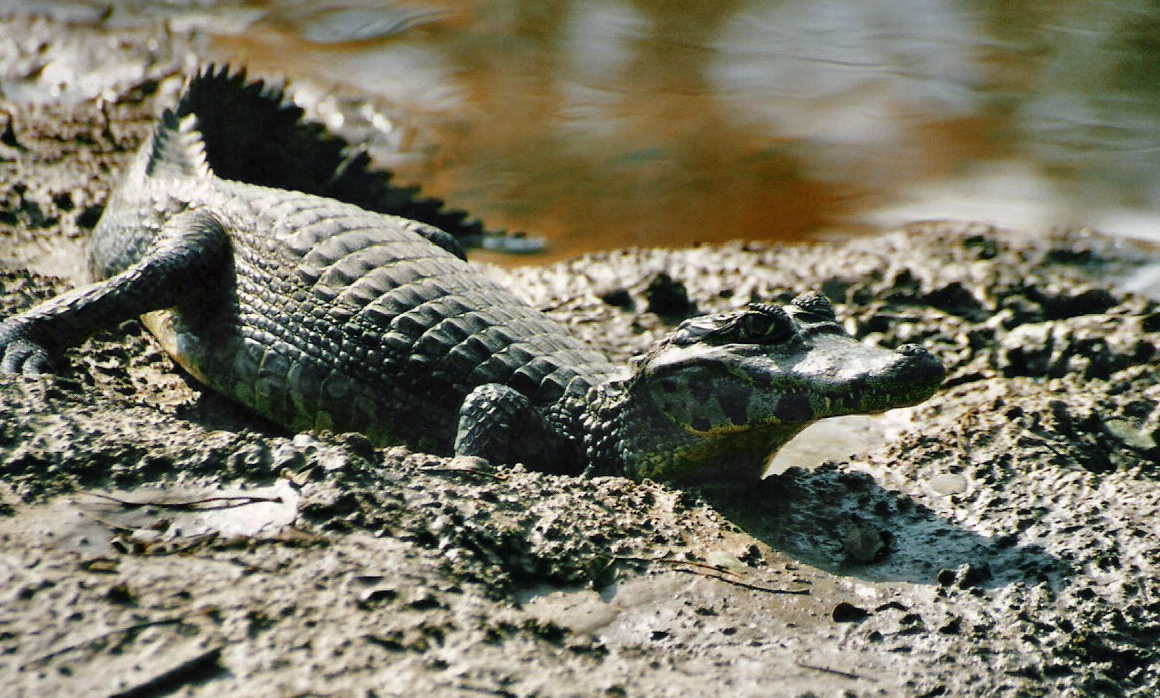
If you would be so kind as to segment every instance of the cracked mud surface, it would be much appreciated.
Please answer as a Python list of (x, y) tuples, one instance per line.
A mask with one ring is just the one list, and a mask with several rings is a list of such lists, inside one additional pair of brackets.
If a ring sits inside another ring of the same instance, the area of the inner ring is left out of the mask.
[[(891, 437), (819, 465), (803, 461), (755, 485), (675, 488), (661, 484), (545, 475), (530, 468), (487, 470), (398, 448), (376, 450), (360, 435), (289, 435), (188, 382), (135, 321), (102, 332), (69, 354), (52, 378), (0, 377), (0, 675), (11, 695), (221, 695), (800, 696), (1153, 695), (1160, 624), (1160, 307), (1108, 285), (1148, 261), (1148, 254), (1088, 233), (1036, 239), (970, 225), (931, 224), (838, 246), (780, 247), (758, 244), (596, 254), (548, 267), (503, 272), (528, 298), (621, 361), (647, 346), (687, 312), (725, 310), (758, 298), (782, 302), (805, 289), (823, 289), (855, 335), (884, 345), (923, 342), (949, 366), (947, 385), (926, 404), (891, 417)], [(16, 18), (5, 21), (0, 52), (27, 58), (29, 41), (46, 63), (66, 51), (136, 68), (110, 72), (99, 90), (48, 103), (2, 102), (0, 115), (0, 317), (77, 282), (76, 256), (118, 171), (193, 57), (196, 36), (159, 43), (146, 28), (121, 34), (112, 49), (105, 31)], [(35, 85), (47, 72), (8, 61), (3, 85)]]

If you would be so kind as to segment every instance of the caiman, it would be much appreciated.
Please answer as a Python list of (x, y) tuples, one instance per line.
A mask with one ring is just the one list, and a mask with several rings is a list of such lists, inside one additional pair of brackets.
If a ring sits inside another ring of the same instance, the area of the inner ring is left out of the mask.
[(625, 371), (507, 288), (469, 265), (454, 237), (431, 225), (301, 191), (302, 171), (313, 166), (301, 131), (283, 126), (287, 111), (300, 120), (279, 90), (245, 80), (243, 74), (209, 68), (191, 78), (176, 105), (166, 111), (123, 175), (92, 234), (89, 265), (96, 282), (60, 295), (0, 323), (0, 370), (34, 375), (50, 371), (53, 357), (97, 330), (138, 315), (168, 353), (195, 379), (290, 430), (361, 431), (377, 445), (402, 444), (431, 453), (475, 456), (496, 464), (519, 462), (550, 471), (686, 481), (759, 477), (769, 456), (805, 426), (823, 417), (879, 411), (918, 403), (933, 394), (945, 373), (936, 357), (914, 344), (887, 350), (864, 345), (843, 331), (826, 296), (807, 292), (784, 306), (756, 302), (741, 310), (688, 319)]

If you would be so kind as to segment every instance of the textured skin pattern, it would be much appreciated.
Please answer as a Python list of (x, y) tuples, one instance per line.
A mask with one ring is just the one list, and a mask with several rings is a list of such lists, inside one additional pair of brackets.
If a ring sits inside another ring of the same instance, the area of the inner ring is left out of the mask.
[[(223, 224), (233, 247), (232, 277), (217, 287), (206, 288), (196, 303), (154, 314), (147, 322), (178, 361), (212, 388), (295, 430), (311, 428), (364, 432), (378, 443), (406, 443), (437, 453), (450, 453), (463, 399), (474, 387), (495, 382), (516, 388), (536, 407), (546, 408), (561, 398), (568, 386), (585, 390), (613, 371), (604, 356), (567, 334), (559, 325), (421, 234), (423, 224), (373, 213), (329, 199), (206, 178), (171, 188), (193, 196), (174, 196), (161, 207), (207, 211)], [(131, 236), (109, 234), (119, 241)]]
[[(534, 457), (577, 472), (584, 463), (578, 424), (587, 391), (614, 370), (605, 358), (503, 287), (468, 266), (454, 237), (428, 224), (368, 210), (351, 203), (286, 188), (325, 192), (337, 188), (359, 201), (377, 191), (362, 156), (345, 154), (340, 143), (300, 121), (301, 111), (284, 104), (280, 93), (212, 69), (197, 75), (129, 165), (92, 235), (89, 266), (98, 283), (63, 295), (0, 323), (0, 370), (37, 374), (50, 369), (50, 357), (97, 330), (138, 315), (170, 354), (198, 380), (288, 428), (363, 432), (380, 444), (404, 444), (438, 454), (451, 454), (458, 433), (460, 453), (485, 455), (506, 462)], [(215, 165), (246, 179), (234, 182), (212, 172)]]

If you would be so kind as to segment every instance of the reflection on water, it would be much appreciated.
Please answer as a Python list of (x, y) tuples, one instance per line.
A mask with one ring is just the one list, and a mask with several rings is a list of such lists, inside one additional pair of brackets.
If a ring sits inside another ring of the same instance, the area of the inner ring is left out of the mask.
[[(214, 51), (266, 73), (309, 77), (298, 98), (324, 109), (344, 85), (377, 96), (357, 120), (331, 111), (331, 123), (372, 138), (380, 161), (492, 225), (548, 237), (555, 255), (627, 244), (676, 244), (737, 238), (799, 239), (817, 234), (848, 234), (918, 218), (966, 217), (1021, 227), (1092, 225), (1131, 235), (1160, 237), (1156, 214), (1160, 199), (1160, 8), (1147, 1), (993, 3), (967, 0), (706, 0), (675, 3), (658, 0), (469, 0), (180, 2), (139, 0), (114, 6), (112, 25), (164, 12), (178, 26), (200, 26), (213, 36)], [(48, 3), (82, 15), (88, 3)]]

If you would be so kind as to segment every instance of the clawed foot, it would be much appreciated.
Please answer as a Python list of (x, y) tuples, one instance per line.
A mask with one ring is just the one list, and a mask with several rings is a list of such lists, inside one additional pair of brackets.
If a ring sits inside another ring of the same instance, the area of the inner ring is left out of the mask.
[(30, 338), (30, 333), (24, 325), (9, 321), (0, 324), (0, 372), (17, 373), (27, 376), (41, 375), (50, 372), (50, 354), (44, 346)]

